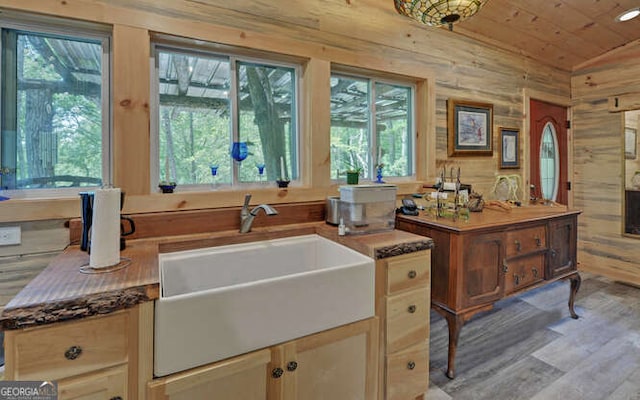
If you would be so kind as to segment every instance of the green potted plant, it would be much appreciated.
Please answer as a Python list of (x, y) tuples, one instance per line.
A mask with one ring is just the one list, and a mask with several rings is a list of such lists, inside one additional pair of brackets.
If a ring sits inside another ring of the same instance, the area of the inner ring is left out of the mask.
[(346, 171), (346, 183), (349, 184), (358, 184), (359, 182), (359, 177), (362, 172), (362, 168), (358, 167), (354, 168), (352, 167)]

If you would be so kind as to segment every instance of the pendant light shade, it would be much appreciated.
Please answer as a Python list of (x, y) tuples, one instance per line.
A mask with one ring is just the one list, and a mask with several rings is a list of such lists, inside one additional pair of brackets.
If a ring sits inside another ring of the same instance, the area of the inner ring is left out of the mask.
[(409, 17), (429, 26), (434, 26), (447, 25), (451, 31), (454, 23), (461, 21), (474, 15), (488, 0), (394, 0), (396, 10), (402, 15)]

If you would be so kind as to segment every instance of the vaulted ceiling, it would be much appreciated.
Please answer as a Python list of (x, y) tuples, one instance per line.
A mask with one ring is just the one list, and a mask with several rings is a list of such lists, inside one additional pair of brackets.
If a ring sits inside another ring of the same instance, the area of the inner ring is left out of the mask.
[(629, 9), (640, 6), (640, 1), (636, 0), (489, 0), (475, 16), (454, 25), (454, 31), (495, 46), (519, 53), (556, 67), (569, 71), (576, 70), (589, 61), (631, 42), (640, 41), (640, 17), (624, 22), (616, 22), (614, 18)]

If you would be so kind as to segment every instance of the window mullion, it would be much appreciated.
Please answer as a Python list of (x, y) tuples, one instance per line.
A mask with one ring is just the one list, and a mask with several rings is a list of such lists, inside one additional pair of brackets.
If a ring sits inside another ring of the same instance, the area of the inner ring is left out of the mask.
[(113, 185), (113, 164), (111, 161), (113, 158), (113, 139), (111, 123), (112, 118), (111, 109), (111, 101), (106, 100), (112, 98), (111, 75), (112, 67), (110, 53), (110, 39), (105, 37), (102, 41), (102, 52), (101, 56), (102, 74), (101, 92), (102, 98), (102, 153), (102, 181), (103, 185)]
[[(239, 97), (238, 99), (239, 89), (237, 86), (239, 81), (237, 65), (237, 59), (231, 56), (229, 60), (230, 64), (230, 86), (231, 112), (232, 118), (230, 118), (231, 128), (231, 135), (229, 147), (235, 142), (240, 142), (239, 133)], [(239, 184), (239, 163), (235, 162), (231, 157), (232, 167), (231, 169), (232, 173), (232, 186)]]
[(370, 178), (373, 179), (374, 175), (374, 165), (378, 164), (379, 162), (377, 158), (378, 156), (378, 138), (377, 131), (376, 108), (376, 82), (372, 80), (369, 81), (370, 89), (370, 105), (369, 109), (370, 115), (370, 135), (369, 164)]
[[(18, 79), (17, 74), (17, 35), (15, 31), (2, 29), (2, 34), (2, 100), (1, 104), (2, 108), (2, 117), (1, 121), (2, 137), (2, 142), (0, 148), (2, 152), (0, 156), (1, 163), (0, 167), (16, 168), (17, 160), (17, 107), (17, 83)], [(16, 187), (17, 172), (16, 174), (1, 175), (2, 186), (11, 189)]]

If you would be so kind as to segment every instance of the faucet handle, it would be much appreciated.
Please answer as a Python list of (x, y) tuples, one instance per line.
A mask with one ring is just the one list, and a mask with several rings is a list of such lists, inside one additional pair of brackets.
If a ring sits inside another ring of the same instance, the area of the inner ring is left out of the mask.
[(250, 200), (251, 200), (252, 195), (250, 194), (246, 194), (245, 196), (243, 208), (248, 208)]

